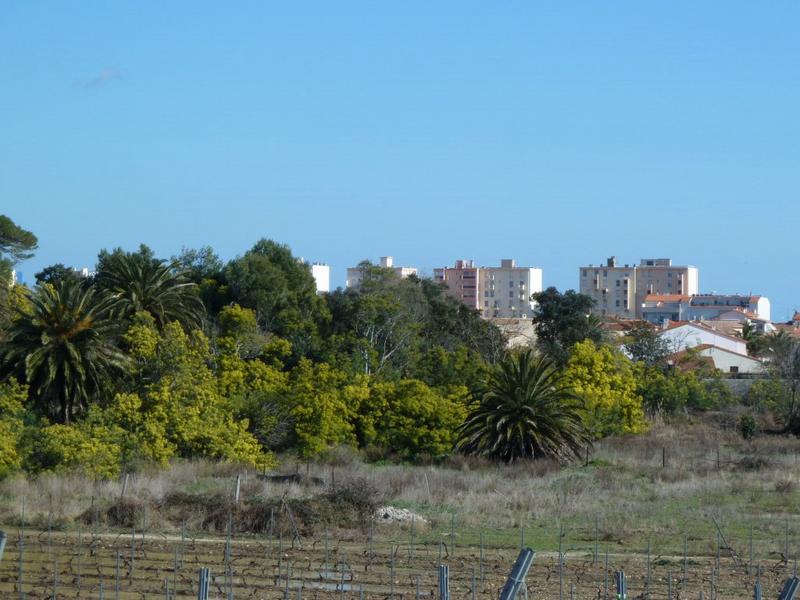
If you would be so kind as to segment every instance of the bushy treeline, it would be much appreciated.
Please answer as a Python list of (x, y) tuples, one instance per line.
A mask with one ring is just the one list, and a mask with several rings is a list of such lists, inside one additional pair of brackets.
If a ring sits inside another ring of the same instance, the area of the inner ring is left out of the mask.
[(105, 478), (141, 464), (163, 464), (175, 457), (213, 457), (269, 467), (275, 451), (290, 450), (305, 458), (318, 456), (330, 447), (343, 444), (370, 449), (375, 455), (410, 460), (441, 457), (452, 450), (471, 395), (506, 349), (503, 335), (491, 324), (446, 296), (442, 288), (428, 280), (396, 278), (392, 271), (366, 265), (362, 288), (318, 296), (308, 267), (297, 260), (287, 247), (264, 239), (243, 255), (224, 265), (210, 249), (188, 250), (170, 260), (158, 259), (145, 245), (135, 252), (100, 252), (96, 275), (87, 279), (58, 264), (41, 271), (32, 290), (16, 285), (5, 298), (0, 397), (0, 471), (83, 468)]
[[(733, 403), (732, 395), (713, 371), (667, 364), (667, 350), (648, 326), (633, 327), (623, 340), (608, 340), (599, 321), (590, 315), (591, 299), (571, 291), (562, 294), (552, 287), (536, 295), (537, 348), (532, 352), (508, 351), (503, 332), (476, 312), (448, 297), (442, 284), (414, 277), (399, 279), (393, 271), (364, 263), (360, 288), (318, 295), (309, 269), (284, 245), (262, 239), (243, 255), (224, 264), (209, 248), (186, 250), (168, 260), (156, 257), (145, 245), (134, 251), (100, 251), (95, 275), (83, 277), (62, 265), (52, 265), (36, 275), (36, 285), (5, 287), (0, 298), (0, 474), (81, 468), (103, 478), (144, 465), (162, 465), (175, 458), (216, 458), (270, 468), (277, 452), (292, 452), (302, 459), (316, 458), (339, 444), (362, 449), (371, 457), (409, 461), (436, 460), (458, 450), (505, 461), (542, 457), (566, 459), (580, 454), (594, 439), (613, 434), (635, 434), (647, 430), (649, 416), (718, 408)], [(787, 388), (784, 380), (755, 387), (754, 405), (773, 408), (790, 403), (796, 414), (795, 387)], [(28, 257), (24, 248), (10, 252), (0, 220), (0, 256)], [(30, 239), (14, 231), (17, 242), (31, 248)]]

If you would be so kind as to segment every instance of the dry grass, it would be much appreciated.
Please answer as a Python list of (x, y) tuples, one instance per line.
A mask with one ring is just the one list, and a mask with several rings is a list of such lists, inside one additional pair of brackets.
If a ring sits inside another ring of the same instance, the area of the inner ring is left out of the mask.
[[(761, 437), (749, 442), (706, 419), (673, 426), (657, 425), (646, 435), (611, 438), (598, 443), (588, 463), (562, 467), (545, 461), (503, 467), (457, 456), (438, 466), (380, 465), (364, 463), (353, 451), (337, 450), (324, 463), (299, 465), (287, 457), (280, 472), (297, 472), (340, 484), (359, 479), (370, 482), (384, 502), (417, 511), (432, 521), (433, 527), (444, 527), (456, 513), (460, 529), (530, 527), (535, 523), (562, 524), (585, 528), (596, 521), (605, 536), (623, 541), (643, 535), (674, 534), (712, 516), (728, 524), (736, 536), (753, 519), (797, 519), (799, 475), (796, 468), (800, 443), (796, 438)], [(170, 499), (189, 494), (196, 499), (197, 523), (203, 525), (203, 501), (227, 504), (232, 498), (236, 474), (242, 474), (241, 497), (270, 506), (271, 499), (306, 500), (320, 497), (326, 491), (314, 485), (260, 481), (254, 472), (232, 465), (198, 461), (176, 463), (166, 471), (140, 472), (130, 476), (125, 497), (147, 507), (149, 525), (168, 529), (192, 515), (170, 508)], [(27, 523), (43, 526), (50, 518), (56, 525), (69, 526), (94, 505), (105, 511), (119, 502), (123, 488), (120, 481), (93, 482), (78, 474), (14, 478), (0, 483), (0, 522), (18, 522), (24, 497)], [(124, 525), (142, 516), (136, 511), (120, 515), (106, 513), (106, 523)]]

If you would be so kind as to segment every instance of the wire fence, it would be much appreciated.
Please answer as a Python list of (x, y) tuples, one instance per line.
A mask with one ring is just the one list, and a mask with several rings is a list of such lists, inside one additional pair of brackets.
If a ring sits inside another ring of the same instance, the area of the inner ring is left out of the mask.
[(456, 515), (436, 528), (414, 519), (402, 526), (384, 526), (378, 521), (359, 533), (327, 531), (311, 536), (281, 533), (280, 520), (293, 518), (279, 512), (259, 534), (234, 531), (232, 518), (222, 534), (186, 530), (186, 526), (167, 531), (148, 527), (146, 520), (128, 531), (110, 530), (96, 523), (85, 529), (58, 531), (51, 526), (34, 531), (21, 522), (1, 527), (7, 534), (6, 550), (0, 561), (0, 597), (25, 599), (100, 598), (129, 600), (135, 598), (193, 599), (198, 597), (200, 568), (208, 568), (209, 598), (286, 599), (305, 598), (380, 599), (440, 598), (439, 566), (448, 565), (450, 599), (497, 598), (520, 548), (532, 545), (538, 552), (524, 584), (531, 599), (616, 599), (614, 573), (624, 570), (629, 598), (678, 600), (703, 596), (704, 600), (752, 598), (754, 585), (760, 585), (764, 598), (776, 598), (786, 579), (797, 573), (794, 535), (789, 520), (764, 520), (729, 528), (737, 534), (733, 536), (713, 517), (707, 520), (707, 528), (675, 534), (669, 545), (645, 540), (623, 543), (610, 537), (599, 519), (582, 527), (566, 527), (549, 522), (504, 529), (464, 528)]

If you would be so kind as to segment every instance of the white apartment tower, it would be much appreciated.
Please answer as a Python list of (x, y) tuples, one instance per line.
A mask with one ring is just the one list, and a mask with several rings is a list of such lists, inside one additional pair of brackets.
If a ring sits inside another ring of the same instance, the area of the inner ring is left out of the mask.
[(317, 294), (330, 293), (330, 266), (323, 263), (316, 263), (316, 262), (309, 265), (311, 272), (315, 282), (316, 290)]
[(532, 294), (542, 291), (542, 269), (529, 267), (518, 267), (514, 259), (502, 259), (500, 267), (482, 267), (479, 274), (479, 288), (482, 305), (482, 315), (487, 318), (513, 318), (532, 319), (535, 303), (531, 298)]

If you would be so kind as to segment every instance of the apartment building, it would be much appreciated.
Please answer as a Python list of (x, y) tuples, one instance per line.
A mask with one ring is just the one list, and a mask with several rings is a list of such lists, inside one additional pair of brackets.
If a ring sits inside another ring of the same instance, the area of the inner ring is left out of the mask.
[(330, 267), (328, 264), (315, 262), (308, 265), (315, 282), (316, 290), (317, 294), (330, 293)]
[[(393, 265), (393, 256), (380, 257), (379, 264), (381, 268), (393, 270), (399, 278), (404, 278), (418, 274), (418, 270), (413, 267), (397, 267)], [(347, 273), (346, 288), (357, 288), (360, 284), (363, 277), (364, 269), (360, 266), (347, 268)]]
[(436, 268), (433, 272), (434, 280), (447, 284), (447, 294), (473, 309), (479, 310), (481, 306), (478, 286), (479, 282), (479, 268), (475, 266), (473, 260), (457, 260), (453, 267)]
[(476, 267), (472, 260), (458, 260), (453, 267), (434, 269), (434, 279), (445, 283), (449, 294), (467, 306), (481, 311), (481, 315), (486, 318), (511, 319), (532, 319), (535, 305), (530, 296), (542, 290), (542, 269), (538, 268), (517, 266), (515, 259), (502, 259), (499, 267)]
[(594, 313), (625, 319), (641, 318), (641, 309), (646, 296), (656, 294), (688, 296), (698, 294), (699, 270), (693, 266), (681, 266), (673, 265), (671, 259), (642, 259), (638, 265), (631, 264), (619, 265), (615, 257), (610, 257), (603, 266), (588, 265), (579, 269), (580, 292), (589, 296), (595, 301)]
[(739, 321), (754, 320), (770, 322), (770, 302), (767, 296), (731, 294), (700, 294), (692, 296), (679, 295), (649, 294), (644, 299), (641, 308), (641, 318), (657, 325), (665, 321), (686, 321), (738, 320)]

